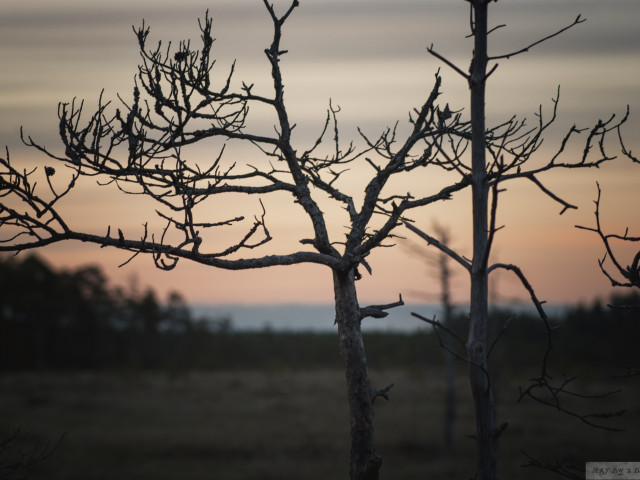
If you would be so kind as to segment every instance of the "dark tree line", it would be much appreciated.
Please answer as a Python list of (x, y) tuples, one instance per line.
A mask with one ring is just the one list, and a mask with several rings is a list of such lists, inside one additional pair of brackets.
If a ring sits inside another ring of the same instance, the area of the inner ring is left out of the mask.
[[(0, 370), (27, 369), (110, 369), (117, 368), (204, 369), (253, 368), (339, 368), (333, 335), (298, 333), (278, 334), (268, 330), (261, 332), (238, 332), (233, 330), (231, 318), (213, 319), (194, 318), (178, 293), (172, 293), (166, 301), (160, 301), (154, 290), (139, 291), (111, 285), (99, 266), (92, 265), (70, 270), (54, 269), (36, 255), (11, 257), (0, 260)], [(581, 372), (588, 373), (597, 370), (626, 375), (634, 370), (629, 366), (640, 365), (640, 351), (637, 347), (640, 330), (637, 310), (622, 308), (609, 308), (600, 302), (589, 305), (572, 306), (552, 320), (555, 327), (553, 361), (561, 366), (581, 365)], [(535, 316), (499, 308), (491, 313), (496, 324), (508, 325), (495, 347), (497, 356), (505, 360), (499, 367), (507, 374), (535, 369), (539, 363), (539, 354), (547, 341), (546, 332)], [(385, 368), (440, 364), (442, 360), (437, 335), (417, 331), (414, 335), (377, 333), (368, 334), (368, 345), (374, 367)], [(614, 295), (606, 302), (614, 307), (640, 303), (640, 294), (633, 292), (627, 295)], [(451, 316), (450, 329), (462, 337), (467, 327), (468, 315), (460, 313)]]
[(88, 266), (69, 271), (56, 271), (37, 256), (30, 255), (23, 257), (9, 257), (0, 262), (0, 369), (25, 368), (98, 368), (110, 365), (142, 363), (140, 366), (156, 364), (176, 348), (163, 348), (153, 339), (203, 330), (203, 326), (192, 317), (181, 296), (176, 293), (170, 294), (166, 302), (161, 302), (154, 291), (150, 289), (141, 292), (111, 286), (101, 269), (96, 266)]
[[(319, 335), (303, 333), (277, 334), (270, 330), (243, 333), (232, 330), (233, 318), (200, 318), (193, 316), (179, 293), (173, 293), (163, 302), (151, 288), (141, 291), (132, 287), (125, 288), (111, 285), (100, 267), (93, 265), (70, 270), (56, 270), (36, 255), (0, 258), (0, 371), (23, 369), (164, 369), (172, 371), (194, 369), (326, 368), (339, 367), (340, 361), (335, 357), (335, 335)], [(401, 335), (390, 340), (390, 336), (372, 334), (368, 342), (379, 367), (405, 366), (437, 361), (440, 352), (424, 351), (425, 334), (411, 336)]]
[[(597, 374), (607, 377), (629, 374), (629, 366), (640, 364), (640, 351), (637, 340), (640, 336), (640, 313), (632, 309), (619, 307), (640, 304), (640, 295), (636, 291), (623, 294), (616, 293), (604, 301), (598, 299), (589, 305), (581, 304), (569, 306), (562, 312), (549, 319), (553, 334), (550, 360), (556, 372), (578, 373), (585, 376)], [(519, 373), (518, 378), (523, 381), (527, 378), (522, 372), (533, 371), (539, 366), (539, 354), (547, 347), (547, 331), (534, 315), (523, 313), (517, 313), (506, 308), (493, 310), (492, 317), (497, 326), (494, 336), (500, 335), (500, 340), (494, 344), (495, 353), (502, 361), (496, 366), (506, 373)], [(461, 334), (466, 327), (467, 319), (462, 315), (457, 315), (454, 321), (453, 330)]]

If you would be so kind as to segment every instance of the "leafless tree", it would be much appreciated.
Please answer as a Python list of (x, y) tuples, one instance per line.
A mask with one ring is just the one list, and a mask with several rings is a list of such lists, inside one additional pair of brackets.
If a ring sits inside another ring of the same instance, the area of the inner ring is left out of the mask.
[[(634, 254), (630, 264), (625, 266), (619, 255), (612, 245), (614, 241), (626, 244), (634, 244), (640, 241), (640, 237), (628, 235), (630, 229), (626, 228), (624, 234), (608, 234), (603, 230), (601, 221), (600, 210), (602, 191), (598, 182), (597, 185), (597, 196), (595, 202), (595, 227), (588, 227), (576, 225), (576, 228), (593, 232), (597, 234), (605, 248), (605, 255), (597, 261), (603, 275), (608, 278), (613, 287), (623, 287), (640, 289), (640, 249)], [(623, 154), (633, 162), (640, 164), (640, 159), (634, 156), (631, 151), (626, 148), (620, 128), (618, 128), (618, 135)], [(622, 365), (626, 372), (617, 376), (619, 378), (640, 376), (640, 370), (636, 367)], [(609, 304), (608, 307), (617, 309), (640, 310), (640, 304), (630, 303), (632, 304), (613, 305)]]
[[(454, 427), (456, 414), (455, 399), (455, 383), (454, 364), (455, 358), (451, 351), (450, 336), (444, 336), (443, 340), (445, 343), (444, 353), (445, 357), (445, 401), (444, 436), (446, 446), (451, 450), (454, 446)], [(451, 299), (451, 279), (450, 257), (441, 251), (438, 260), (438, 267), (440, 276), (441, 292), (442, 319), (445, 325), (451, 326), (453, 315), (453, 307)], [(450, 234), (446, 227), (439, 225), (435, 225), (435, 232), (441, 242), (445, 245), (450, 245)]]
[[(640, 288), (640, 249), (636, 252), (630, 264), (625, 266), (616, 253), (612, 245), (612, 241), (616, 241), (629, 244), (640, 242), (640, 237), (629, 235), (628, 227), (623, 234), (609, 234), (605, 233), (602, 227), (600, 213), (600, 208), (602, 191), (599, 184), (597, 184), (597, 197), (595, 201), (595, 227), (587, 227), (576, 225), (577, 228), (593, 232), (599, 236), (605, 248), (605, 253), (602, 259), (597, 261), (602, 272), (609, 280), (613, 287), (617, 287)], [(635, 163), (640, 163), (640, 160), (632, 155), (632, 152), (626, 149), (622, 140), (622, 136), (619, 130), (619, 135), (623, 153)], [(613, 274), (607, 266), (607, 257), (613, 268)], [(629, 306), (635, 308), (640, 308), (640, 306)]]
[[(81, 102), (59, 103), (59, 134), (64, 150), (60, 154), (22, 133), (23, 142), (41, 152), (47, 163), (41, 168), (19, 169), (8, 153), (0, 161), (0, 227), (4, 235), (0, 242), (0, 251), (18, 252), (72, 239), (129, 251), (132, 257), (149, 253), (158, 268), (171, 271), (181, 258), (220, 269), (241, 270), (307, 263), (326, 266), (332, 271), (339, 344), (346, 374), (351, 431), (351, 479), (377, 479), (381, 461), (374, 449), (374, 400), (380, 396), (386, 397), (391, 386), (376, 390), (370, 383), (360, 321), (368, 317), (385, 317), (389, 308), (402, 304), (402, 298), (392, 303), (360, 307), (355, 284), (363, 268), (372, 273), (366, 258), (373, 249), (389, 245), (394, 229), (408, 220), (407, 211), (446, 199), (475, 182), (471, 170), (463, 172), (458, 181), (416, 198), (408, 192), (390, 191), (389, 179), (429, 166), (461, 170), (460, 145), (471, 138), (470, 124), (459, 115), (437, 105), (442, 80), (438, 74), (423, 104), (410, 112), (406, 136), (393, 127), (372, 138), (361, 131), (362, 148), (340, 143), (337, 116), (339, 109), (330, 103), (324, 127), (316, 141), (305, 147), (293, 143), (294, 124), (288, 113), (280, 64), (287, 51), (282, 45), (283, 26), (300, 2), (294, 0), (280, 16), (266, 0), (263, 1), (274, 27), (271, 44), (265, 50), (273, 88), (270, 94), (260, 93), (253, 83), (235, 82), (234, 66), (221, 78), (214, 69), (212, 23), (208, 14), (200, 24), (202, 46), (193, 50), (189, 41), (181, 42), (177, 49), (148, 46), (149, 27), (133, 28), (142, 54), (132, 97), (115, 108), (100, 95), (97, 109), (87, 117)], [(154, 201), (163, 226), (157, 231), (146, 222), (139, 236), (126, 235), (121, 226), (108, 226), (100, 233), (78, 230), (66, 218), (62, 200), (70, 198), (83, 177), (95, 177), (98, 184), (116, 186), (122, 194), (146, 197)], [(273, 239), (266, 223), (269, 215), (263, 205), (252, 221), (212, 207), (209, 199), (236, 194), (262, 196), (285, 193), (305, 213), (312, 235), (299, 239), (300, 249), (286, 254), (265, 254), (263, 247)], [(372, 171), (363, 190), (351, 195), (338, 188), (344, 175), (355, 162), (361, 162)], [(331, 233), (319, 199), (335, 201), (345, 212), (347, 228)], [(255, 147), (256, 156), (241, 164), (225, 162), (225, 145), (239, 143)], [(275, 126), (273, 133), (265, 133), (251, 122), (250, 107), (272, 112)], [(246, 228), (236, 243), (216, 248), (216, 230), (230, 226)], [(219, 140), (209, 159), (193, 161), (189, 146)]]
[[(456, 357), (453, 350), (452, 339), (450, 335), (440, 335), (438, 327), (434, 325), (434, 331), (443, 349), (445, 368), (445, 391), (443, 436), (446, 447), (452, 451), (454, 447), (454, 427), (456, 415), (455, 377), (454, 364)], [(424, 257), (430, 269), (433, 269), (438, 278), (440, 286), (439, 300), (441, 308), (441, 319), (437, 323), (448, 329), (452, 327), (453, 313), (454, 306), (451, 297), (451, 259), (445, 252), (440, 252), (436, 255), (429, 255), (430, 252), (425, 252), (421, 244), (409, 244), (413, 255)], [(450, 246), (451, 236), (450, 229), (435, 221), (432, 228), (438, 241), (445, 245)], [(417, 313), (411, 314), (424, 321), (431, 321)]]
[[(515, 274), (530, 296), (549, 334), (548, 347), (543, 359), (540, 374), (522, 393), (522, 397), (528, 396), (563, 410), (560, 401), (568, 382), (552, 386), (552, 379), (547, 371), (549, 354), (551, 347), (550, 326), (541, 300), (537, 298), (533, 288), (520, 268), (515, 265), (489, 262), (494, 238), (501, 227), (497, 226), (498, 201), (503, 183), (518, 179), (529, 180), (562, 207), (560, 214), (576, 207), (547, 188), (541, 178), (551, 170), (597, 167), (613, 159), (605, 150), (605, 139), (612, 130), (616, 130), (628, 118), (617, 119), (614, 115), (587, 130), (572, 126), (562, 139), (554, 154), (541, 164), (530, 162), (541, 146), (543, 136), (556, 119), (560, 93), (554, 98), (552, 112), (547, 118), (540, 107), (534, 127), (528, 127), (526, 121), (513, 117), (495, 126), (486, 127), (485, 89), (488, 78), (497, 70), (498, 61), (527, 52), (534, 47), (585, 21), (581, 16), (563, 28), (523, 48), (502, 54), (489, 54), (487, 38), (504, 24), (489, 28), (488, 12), (491, 0), (467, 0), (470, 8), (470, 28), (474, 43), (472, 59), (468, 72), (461, 68), (431, 47), (427, 50), (468, 81), (470, 96), (471, 134), (471, 156), (470, 165), (458, 158), (449, 165), (464, 178), (470, 178), (472, 185), (473, 219), (473, 257), (469, 260), (436, 238), (407, 221), (406, 226), (429, 244), (447, 254), (468, 272), (471, 281), (469, 330), (466, 342), (455, 336), (466, 348), (465, 360), (469, 366), (469, 376), (475, 409), (477, 458), (476, 480), (494, 480), (498, 478), (498, 438), (508, 424), (497, 426), (492, 383), (488, 369), (488, 358), (495, 340), (490, 338), (489, 295), (489, 274), (501, 270), (506, 270)], [(583, 153), (574, 160), (565, 161), (564, 156), (569, 142), (583, 135)], [(454, 335), (435, 319), (427, 321), (447, 334)], [(543, 400), (540, 391), (545, 393), (551, 401)], [(581, 420), (589, 423), (588, 417), (580, 416)]]

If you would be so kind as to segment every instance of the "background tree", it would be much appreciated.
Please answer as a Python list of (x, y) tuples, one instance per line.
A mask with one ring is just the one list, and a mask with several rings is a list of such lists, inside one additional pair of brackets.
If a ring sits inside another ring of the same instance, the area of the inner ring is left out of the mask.
[[(489, 312), (489, 273), (504, 269), (514, 273), (527, 291), (550, 335), (551, 328), (543, 306), (523, 272), (516, 265), (490, 262), (492, 243), (500, 227), (496, 225), (498, 201), (504, 183), (517, 179), (525, 179), (532, 182), (545, 194), (561, 205), (561, 213), (577, 207), (564, 200), (545, 186), (540, 177), (551, 170), (597, 167), (614, 158), (605, 152), (605, 139), (608, 133), (619, 128), (627, 117), (617, 121), (613, 115), (606, 121), (599, 120), (590, 130), (572, 126), (561, 141), (555, 153), (542, 164), (537, 164), (532, 161), (542, 142), (543, 136), (556, 119), (560, 92), (553, 100), (552, 114), (547, 118), (543, 113), (542, 106), (536, 114), (537, 120), (535, 127), (528, 127), (526, 121), (513, 117), (495, 126), (487, 126), (485, 95), (487, 80), (498, 69), (497, 61), (518, 55), (584, 21), (580, 16), (567, 26), (521, 49), (498, 55), (489, 54), (488, 36), (505, 25), (490, 27), (488, 11), (491, 0), (468, 0), (473, 51), (470, 67), (466, 72), (431, 47), (427, 50), (463, 77), (468, 83), (470, 94), (471, 147), (470, 164), (457, 158), (448, 165), (464, 178), (472, 178), (472, 207), (473, 255), (470, 261), (442, 242), (408, 222), (407, 227), (432, 245), (449, 255), (469, 273), (471, 283), (469, 324), (465, 360), (469, 366), (469, 379), (473, 395), (476, 423), (477, 467), (476, 480), (492, 480), (498, 478), (498, 438), (508, 424), (496, 425), (492, 380), (488, 366), (488, 359), (495, 339), (489, 338), (491, 327)], [(522, 395), (541, 400), (536, 391), (541, 390), (552, 397), (551, 405), (557, 406), (565, 385), (551, 385), (552, 378), (547, 371), (547, 361), (551, 346), (550, 340), (544, 357), (540, 373)], [(563, 155), (572, 139), (586, 132), (582, 153), (575, 161), (565, 161)], [(426, 320), (437, 328), (447, 330), (438, 320)]]
[[(273, 93), (261, 94), (254, 85), (233, 80), (234, 67), (222, 78), (214, 71), (212, 22), (208, 15), (201, 23), (202, 47), (195, 51), (188, 41), (181, 42), (176, 50), (162, 47), (148, 48), (149, 29), (143, 25), (135, 30), (142, 58), (131, 100), (120, 99), (122, 105), (114, 111), (101, 95), (95, 112), (84, 118), (83, 104), (75, 102), (59, 104), (59, 132), (64, 151), (59, 154), (25, 135), (22, 141), (44, 153), (50, 163), (42, 169), (18, 170), (8, 155), (0, 161), (0, 226), (5, 233), (0, 251), (18, 252), (72, 239), (130, 251), (132, 255), (150, 254), (158, 268), (171, 271), (181, 258), (222, 269), (239, 270), (308, 263), (331, 268), (340, 348), (346, 374), (351, 430), (351, 478), (356, 479), (377, 479), (381, 462), (373, 446), (374, 399), (387, 394), (390, 388), (374, 389), (369, 379), (360, 322), (366, 317), (385, 317), (386, 310), (403, 302), (360, 307), (355, 283), (362, 269), (372, 272), (366, 257), (393, 236), (393, 230), (406, 219), (406, 211), (446, 199), (471, 184), (471, 176), (465, 173), (459, 181), (417, 197), (407, 192), (389, 189), (390, 179), (429, 165), (450, 169), (459, 163), (460, 143), (470, 139), (469, 125), (448, 109), (437, 106), (441, 80), (438, 74), (423, 104), (411, 112), (406, 136), (393, 127), (373, 139), (362, 132), (363, 149), (341, 145), (337, 119), (338, 108), (330, 104), (323, 130), (313, 145), (302, 148), (293, 143), (295, 123), (288, 117), (280, 62), (286, 51), (281, 45), (283, 25), (299, 3), (294, 0), (281, 16), (264, 0), (273, 24), (272, 43), (265, 51), (271, 74)], [(84, 177), (96, 177), (100, 185), (115, 186), (123, 194), (148, 197), (157, 204), (157, 213), (164, 226), (157, 232), (146, 222), (138, 238), (109, 225), (100, 233), (76, 230), (65, 218), (63, 204)], [(263, 204), (252, 220), (226, 214), (234, 195), (286, 194), (304, 212), (310, 236), (299, 239), (301, 248), (288, 254), (265, 253), (264, 246), (272, 240), (267, 224), (268, 213)], [(356, 160), (369, 166), (372, 173), (356, 196), (345, 193), (341, 183), (347, 170)], [(224, 159), (225, 148), (238, 142), (254, 146), (261, 156), (239, 166)], [(324, 205), (331, 200), (345, 213), (346, 229), (330, 233)], [(264, 132), (253, 125), (249, 107), (261, 112), (270, 111), (275, 124), (274, 132)], [(244, 227), (237, 242), (220, 247), (214, 230), (226, 227)], [(194, 161), (189, 148), (196, 143), (209, 146), (207, 158)], [(324, 138), (330, 131), (333, 136), (331, 146), (321, 153)], [(222, 207), (210, 200), (221, 196), (230, 197)], [(147, 322), (146, 329), (157, 328)]]
[[(456, 355), (453, 350), (452, 339), (450, 335), (439, 336), (439, 332), (436, 328), (434, 331), (444, 352), (445, 390), (443, 433), (444, 442), (449, 451), (454, 449), (454, 427), (456, 415), (455, 374), (454, 363), (456, 359)], [(451, 278), (452, 274), (449, 255), (441, 251), (436, 256), (426, 255), (421, 245), (415, 244), (410, 244), (411, 250), (414, 255), (421, 255), (425, 258), (430, 270), (434, 268), (440, 287), (440, 292), (438, 298), (441, 309), (441, 324), (448, 330), (453, 330), (453, 315), (454, 307), (452, 299)], [(432, 229), (438, 241), (444, 245), (450, 246), (451, 236), (450, 230), (439, 223), (434, 222)], [(432, 299), (430, 295), (420, 292), (425, 299)], [(429, 320), (420, 315), (415, 313), (413, 315), (420, 319)]]
[[(456, 414), (455, 397), (455, 382), (454, 365), (455, 357), (451, 350), (450, 341), (450, 336), (445, 336), (441, 339), (443, 343), (445, 359), (445, 403), (444, 436), (445, 444), (449, 449), (453, 449), (454, 445), (454, 426)], [(441, 293), (440, 303), (442, 307), (442, 321), (447, 327), (451, 326), (453, 318), (453, 306), (451, 298), (451, 280), (450, 257), (443, 252), (441, 252), (437, 260), (440, 277)], [(440, 242), (445, 245), (450, 245), (450, 234), (446, 228), (441, 225), (435, 225), (434, 230)]]

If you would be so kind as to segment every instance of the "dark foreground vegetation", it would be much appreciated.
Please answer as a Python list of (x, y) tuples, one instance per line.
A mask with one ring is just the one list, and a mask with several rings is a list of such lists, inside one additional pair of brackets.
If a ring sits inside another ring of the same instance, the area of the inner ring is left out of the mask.
[[(55, 271), (36, 257), (6, 259), (0, 266), (0, 478), (42, 479), (324, 479), (343, 478), (349, 451), (343, 375), (335, 335), (232, 332), (228, 318), (212, 322), (193, 318), (177, 293), (160, 302), (154, 292), (112, 287), (98, 267), (90, 267), (68, 272)], [(511, 319), (492, 353), (499, 418), (510, 422), (501, 439), (502, 478), (534, 479), (556, 478), (555, 474), (525, 464), (535, 461), (553, 465), (565, 460), (582, 469), (585, 461), (637, 461), (640, 457), (637, 440), (640, 431), (639, 310), (594, 305), (570, 309), (563, 318), (557, 320), (549, 372), (558, 376), (581, 374), (571, 385), (571, 390), (592, 396), (621, 389), (617, 394), (591, 399), (576, 397), (570, 406), (582, 414), (597, 413), (591, 419), (618, 432), (589, 427), (580, 420), (526, 400), (519, 402), (519, 388), (538, 374), (547, 343), (545, 330), (536, 319), (495, 310), (496, 337), (505, 321)], [(385, 460), (381, 476), (388, 479), (469, 478), (474, 472), (473, 412), (463, 362), (456, 369), (456, 415), (454, 447), (448, 450), (443, 439), (445, 384), (443, 353), (435, 334), (424, 332), (410, 335), (371, 333), (365, 336), (372, 377), (377, 385), (395, 384), (389, 400), (376, 400), (378, 449)], [(611, 299), (613, 305), (640, 305), (638, 295)], [(605, 418), (607, 413), (625, 410), (623, 417)], [(459, 317), (451, 329), (462, 328), (466, 319)]]
[[(344, 404), (343, 373), (337, 369), (196, 371), (177, 374), (153, 371), (123, 373), (95, 372), (6, 373), (0, 376), (0, 406), (4, 425), (21, 425), (31, 436), (19, 446), (24, 450), (55, 444), (63, 433), (67, 433), (50, 457), (26, 470), (30, 480), (103, 480), (280, 479), (320, 480), (345, 478), (344, 467), (348, 462), (348, 414)], [(387, 479), (469, 479), (474, 468), (473, 417), (467, 383), (461, 371), (457, 378), (458, 407), (453, 450), (447, 450), (443, 441), (444, 379), (440, 368), (373, 369), (372, 376), (377, 384), (396, 383), (389, 400), (375, 402), (379, 421), (376, 431), (380, 452), (386, 456), (381, 475)], [(584, 469), (584, 460), (637, 460), (640, 417), (637, 400), (640, 389), (636, 383), (626, 382), (624, 393), (587, 408), (628, 409), (624, 419), (612, 423), (628, 430), (621, 432), (595, 430), (569, 417), (533, 403), (517, 404), (517, 379), (502, 377), (498, 400), (498, 415), (511, 421), (500, 445), (503, 458), (501, 478), (533, 480), (561, 478), (538, 468), (521, 466), (530, 462), (522, 451), (541, 461), (566, 460)], [(612, 388), (611, 380), (604, 378), (580, 384), (594, 393)]]

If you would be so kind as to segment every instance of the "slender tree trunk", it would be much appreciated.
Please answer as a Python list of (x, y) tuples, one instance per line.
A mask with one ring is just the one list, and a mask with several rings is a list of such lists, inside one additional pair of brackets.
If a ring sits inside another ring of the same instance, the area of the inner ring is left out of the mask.
[[(443, 339), (445, 346), (444, 352), (445, 358), (445, 403), (444, 436), (445, 444), (448, 449), (453, 451), (454, 445), (455, 401), (455, 386), (454, 363), (454, 357), (451, 351), (452, 344), (450, 335), (444, 335)], [(449, 258), (446, 254), (442, 253), (439, 259), (440, 265), (441, 287), (441, 302), (443, 310), (443, 321), (446, 326), (452, 328), (452, 308), (450, 296), (450, 272), (448, 262)], [(449, 242), (446, 232), (441, 232), (442, 242), (446, 244)]]
[(495, 417), (493, 396), (487, 370), (487, 334), (489, 318), (488, 301), (488, 274), (487, 270), (488, 242), (488, 198), (489, 188), (486, 169), (485, 130), (485, 89), (487, 65), (487, 20), (488, 0), (473, 0), (472, 5), (474, 16), (474, 53), (470, 71), (471, 116), (472, 128), (472, 186), (473, 218), (473, 259), (471, 275), (470, 324), (467, 346), (470, 382), (474, 401), (476, 422), (477, 465), (476, 480), (494, 480), (498, 478), (497, 469), (497, 437), (495, 433)]
[[(447, 350), (445, 352), (445, 382), (445, 407), (444, 430), (444, 439), (447, 450), (453, 451), (455, 446), (454, 431), (456, 414), (455, 409), (455, 386), (454, 363), (454, 359), (453, 354)], [(450, 343), (450, 340), (446, 340), (447, 344)]]
[(356, 294), (354, 270), (344, 271), (334, 271), (333, 275), (334, 283), (336, 318), (338, 326), (340, 349), (345, 369), (347, 387), (351, 433), (350, 480), (378, 480), (382, 459), (376, 456), (374, 446), (374, 393), (370, 383), (360, 323), (360, 310)]

